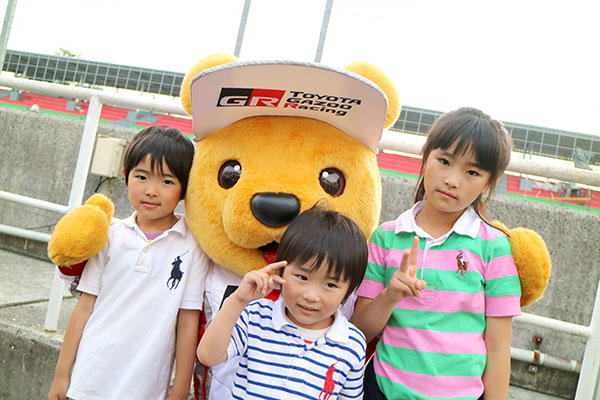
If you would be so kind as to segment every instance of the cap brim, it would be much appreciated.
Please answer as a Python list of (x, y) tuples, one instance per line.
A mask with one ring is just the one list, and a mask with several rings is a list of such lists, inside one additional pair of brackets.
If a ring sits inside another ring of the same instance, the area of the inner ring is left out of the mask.
[(198, 141), (234, 122), (248, 117), (265, 115), (282, 116), (295, 116), (313, 118), (331, 124), (375, 151), (380, 140), (387, 112), (387, 98), (380, 88), (367, 79), (349, 71), (330, 67), (314, 63), (304, 63), (289, 61), (256, 61), (228, 63), (205, 70), (192, 79), (190, 89), (193, 130)]

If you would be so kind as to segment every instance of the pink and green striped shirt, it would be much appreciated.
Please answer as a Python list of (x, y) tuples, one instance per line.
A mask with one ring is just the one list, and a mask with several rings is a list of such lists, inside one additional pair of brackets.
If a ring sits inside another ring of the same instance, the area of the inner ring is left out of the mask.
[[(515, 316), (520, 314), (520, 283), (508, 240), (502, 232), (484, 223), (472, 208), (468, 207), (449, 232), (440, 238), (434, 239), (415, 224), (414, 216), (424, 207), (421, 201), (400, 216), (396, 221), (386, 222), (375, 231), (369, 242), (369, 261), (365, 278), (357, 291), (358, 296), (374, 298), (385, 288), (395, 270), (399, 267), (404, 249), (410, 248), (415, 234), (421, 238), (417, 267), (417, 276), (426, 281), (429, 286), (422, 292), (422, 298), (408, 297), (397, 303), (377, 345), (374, 367), (379, 387), (389, 400), (398, 399), (477, 399), (483, 392), (482, 376), (486, 362), (486, 348), (483, 336), (487, 317)], [(459, 266), (463, 267), (462, 275)]]

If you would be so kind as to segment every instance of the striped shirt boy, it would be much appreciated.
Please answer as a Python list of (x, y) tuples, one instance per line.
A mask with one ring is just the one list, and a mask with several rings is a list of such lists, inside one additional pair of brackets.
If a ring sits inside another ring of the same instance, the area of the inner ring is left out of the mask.
[(298, 334), (298, 328), (286, 319), (283, 302), (281, 298), (274, 302), (266, 297), (250, 303), (242, 313), (234, 328), (227, 352), (229, 357), (241, 356), (232, 391), (232, 399), (317, 399), (321, 400), (362, 399), (362, 384), (366, 345), (364, 335), (337, 310), (335, 320), (326, 333), (314, 342), (309, 344)]
[(359, 297), (374, 298), (385, 288), (395, 270), (399, 267), (404, 249), (410, 249), (414, 235), (421, 237), (417, 266), (417, 277), (426, 281), (429, 287), (421, 291), (422, 298), (408, 297), (397, 303), (377, 345), (374, 367), (380, 389), (390, 399), (422, 399), (445, 398), (476, 399), (483, 393), (482, 375), (486, 364), (486, 348), (483, 336), (486, 318), (520, 315), (520, 283), (508, 240), (502, 232), (485, 224), (471, 207), (467, 208), (448, 233), (435, 240), (415, 224), (415, 217), (425, 204), (421, 201), (394, 221), (383, 223), (372, 236), (369, 245), (369, 262), (365, 278), (357, 291)]

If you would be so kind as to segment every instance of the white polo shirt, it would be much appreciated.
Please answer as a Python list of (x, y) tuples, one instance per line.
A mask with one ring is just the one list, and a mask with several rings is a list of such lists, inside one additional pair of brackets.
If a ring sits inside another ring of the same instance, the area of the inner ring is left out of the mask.
[(228, 357), (240, 356), (239, 366), (235, 375), (232, 391), (232, 399), (326, 399), (330, 400), (343, 399), (362, 399), (362, 385), (366, 344), (364, 335), (341, 314), (338, 309), (333, 323), (327, 332), (313, 343), (306, 343), (298, 333), (298, 327), (288, 321), (285, 315), (283, 302), (281, 297), (275, 302), (264, 298), (249, 304), (242, 313), (234, 328), (228, 351)]
[(108, 241), (100, 253), (89, 260), (82, 274), (78, 290), (97, 296), (94, 310), (86, 325), (80, 342), (67, 396), (76, 400), (107, 400), (112, 399), (145, 400), (164, 399), (167, 393), (174, 357), (177, 317), (179, 309), (202, 309), (205, 280), (208, 268), (208, 259), (194, 239), (183, 215), (176, 214), (179, 220), (174, 226), (150, 242), (136, 224), (135, 214), (124, 220), (114, 220), (110, 227)]

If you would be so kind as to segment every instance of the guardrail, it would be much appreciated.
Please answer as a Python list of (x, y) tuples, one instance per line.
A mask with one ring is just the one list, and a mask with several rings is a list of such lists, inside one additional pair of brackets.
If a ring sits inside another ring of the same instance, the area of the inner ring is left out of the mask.
[[(523, 154), (512, 152), (510, 162), (507, 168), (507, 171), (556, 179), (561, 181), (600, 187), (600, 171), (596, 169), (590, 170), (575, 168), (572, 164), (563, 160), (545, 159), (529, 159), (523, 158)], [(390, 132), (385, 132), (379, 145), (380, 149), (390, 150), (419, 155), (426, 138), (424, 136), (412, 135), (401, 135)]]
[[(183, 108), (177, 102), (163, 103), (146, 99), (129, 97), (112, 93), (108, 93), (98, 90), (23, 79), (0, 73), (0, 86), (27, 91), (46, 93), (52, 95), (88, 100), (89, 106), (86, 118), (81, 142), (68, 203), (66, 206), (2, 191), (0, 191), (0, 199), (16, 202), (25, 205), (65, 213), (70, 211), (82, 204), (87, 175), (89, 169), (101, 112), (103, 104), (122, 107), (127, 107), (175, 114), (185, 115)], [(50, 331), (56, 331), (62, 299), (64, 284), (55, 271), (51, 289), (48, 308), (43, 329)], [(0, 224), (0, 232), (24, 238), (47, 242), (51, 235)]]
[[(85, 185), (89, 168), (101, 111), (103, 104), (147, 110), (180, 115), (186, 115), (181, 106), (173, 102), (167, 103), (102, 92), (98, 90), (82, 88), (28, 80), (0, 74), (0, 86), (21, 90), (45, 93), (52, 95), (88, 100), (90, 104), (84, 127), (83, 135), (75, 170), (68, 205), (62, 205), (1, 191), (0, 198), (28, 206), (64, 213), (68, 212), (82, 204)], [(600, 286), (598, 286), (590, 326), (584, 326), (527, 313), (515, 318), (517, 322), (546, 328), (581, 337), (586, 339), (586, 348), (581, 366), (568, 360), (560, 360), (555, 357), (544, 355), (546, 365), (567, 370), (580, 370), (580, 375), (575, 400), (592, 400), (597, 384), (600, 365)], [(534, 175), (593, 186), (600, 186), (600, 174), (597, 172), (561, 166), (554, 162), (545, 162), (534, 160), (525, 160), (513, 152), (508, 169), (510, 171)], [(385, 131), (379, 148), (415, 154), (420, 154), (424, 138), (412, 135), (401, 135)], [(64, 288), (64, 284), (55, 270), (44, 327), (45, 331), (56, 331)], [(0, 224), (0, 232), (16, 236), (46, 242), (50, 239), (50, 235)], [(526, 350), (511, 348), (511, 356), (516, 359), (542, 364), (540, 354)], [(598, 393), (596, 399), (600, 398)]]

